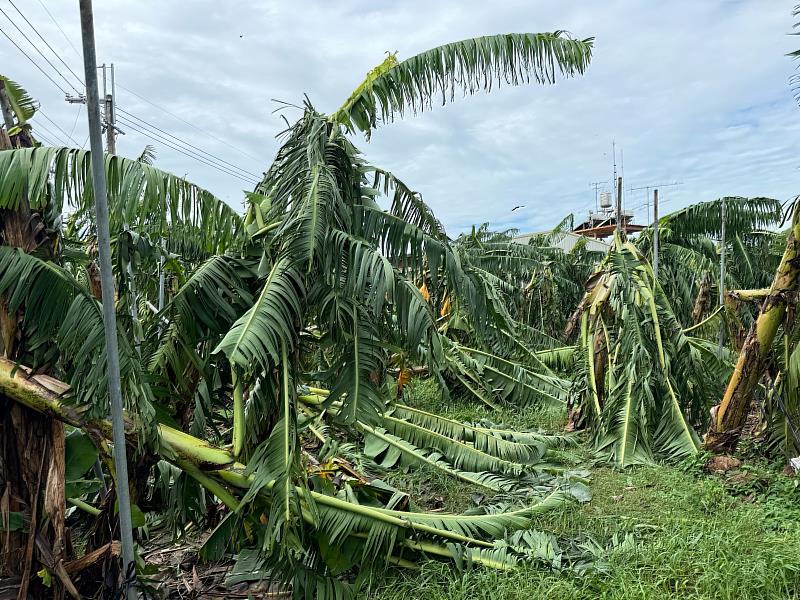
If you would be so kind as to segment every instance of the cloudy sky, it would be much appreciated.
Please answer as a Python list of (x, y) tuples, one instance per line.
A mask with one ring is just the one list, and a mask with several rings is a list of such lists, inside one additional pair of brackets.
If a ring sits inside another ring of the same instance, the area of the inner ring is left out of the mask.
[[(117, 153), (136, 157), (148, 142), (157, 147), (157, 165), (199, 183), (237, 207), (250, 184), (137, 133), (143, 129), (163, 138), (155, 127), (194, 147), (184, 148), (207, 159), (211, 155), (249, 173), (260, 174), (272, 160), (285, 115), (291, 122), (299, 114), (294, 108), (276, 114), (277, 100), (301, 104), (304, 93), (320, 111), (334, 111), (387, 51), (399, 51), (400, 59), (449, 41), (495, 33), (567, 30), (577, 37), (596, 37), (593, 62), (584, 76), (549, 86), (502, 87), (380, 128), (370, 141), (355, 139), (371, 162), (394, 172), (421, 193), (453, 234), (481, 222), (529, 231), (549, 228), (571, 211), (581, 218), (595, 203), (591, 182), (611, 181), (613, 140), (617, 143), (619, 168), (624, 169), (627, 207), (645, 220), (644, 193), (626, 188), (677, 181), (683, 185), (662, 190), (663, 213), (689, 203), (727, 195), (766, 196), (786, 199), (800, 192), (800, 112), (788, 83), (795, 64), (784, 54), (800, 46), (800, 39), (791, 36), (793, 0), (733, 0), (481, 1), (259, 1), (95, 0), (98, 62), (116, 63), (117, 103), (126, 113)], [(55, 142), (69, 136), (79, 145), (86, 141), (85, 108), (65, 103), (63, 90), (81, 86), (17, 12), (14, 4), (69, 67), (82, 77), (77, 0), (0, 0), (0, 28), (55, 80), (51, 82), (4, 36), (0, 36), (0, 62), (3, 74), (23, 84), (41, 103), (44, 115), (35, 117), (34, 128)], [(26, 38), (54, 63), (49, 66)]]

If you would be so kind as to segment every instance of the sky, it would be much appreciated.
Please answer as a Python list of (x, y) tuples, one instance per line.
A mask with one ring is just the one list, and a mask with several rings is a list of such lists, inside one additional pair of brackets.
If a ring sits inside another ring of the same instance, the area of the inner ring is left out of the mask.
[[(336, 110), (388, 50), (402, 59), (444, 43), (487, 34), (565, 30), (578, 38), (595, 37), (593, 60), (585, 74), (553, 85), (505, 86), (381, 126), (368, 142), (361, 135), (352, 138), (371, 163), (391, 171), (420, 193), (453, 236), (477, 223), (529, 232), (550, 229), (571, 212), (580, 221), (595, 204), (594, 181), (609, 190), (612, 176), (612, 142), (616, 144), (618, 169), (624, 176), (625, 204), (639, 222), (647, 221), (646, 191), (629, 189), (678, 181), (681, 185), (660, 189), (661, 213), (726, 195), (765, 196), (786, 200), (800, 193), (800, 111), (788, 82), (797, 65), (785, 55), (800, 46), (800, 38), (791, 36), (793, 0), (677, 0), (425, 1), (384, 2), (353, 0), (295, 2), (194, 0), (96, 0), (94, 9), (98, 63), (114, 63), (122, 131), (117, 141), (117, 153), (136, 158), (148, 143), (157, 149), (156, 165), (199, 184), (239, 209), (250, 184), (140, 134), (153, 126), (192, 146), (184, 149), (258, 176), (269, 166), (279, 145), (278, 134), (301, 113), (279, 102), (301, 105), (305, 95), (322, 113)], [(85, 145), (87, 134), (85, 106), (64, 102), (64, 92), (82, 87), (67, 67), (83, 79), (77, 0), (0, 0), (0, 27), (55, 81), (50, 81), (4, 36), (0, 35), (1, 73), (22, 84), (41, 104), (42, 113), (32, 120), (34, 130), (61, 144)], [(49, 66), (34, 46), (53, 63)]]

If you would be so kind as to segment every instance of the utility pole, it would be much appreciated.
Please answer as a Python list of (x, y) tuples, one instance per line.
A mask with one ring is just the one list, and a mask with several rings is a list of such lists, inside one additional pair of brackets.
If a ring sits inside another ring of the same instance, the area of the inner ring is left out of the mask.
[(589, 184), (590, 187), (594, 189), (595, 193), (596, 207), (596, 212), (599, 212), (598, 194), (600, 186), (601, 186), (607, 183), (607, 181), (603, 181), (605, 182), (593, 182)]
[[(726, 196), (721, 199), (721, 232), (720, 255), (720, 268), (719, 291), (719, 307), (724, 306), (725, 290), (726, 251)], [(719, 339), (719, 354), (722, 355), (723, 344), (724, 340), (724, 321), (720, 324)]]
[(615, 215), (616, 233), (619, 234), (622, 232), (622, 191), (623, 181), (621, 176), (617, 178), (617, 191), (616, 198)]
[[(110, 155), (116, 155), (116, 134), (121, 132), (116, 125), (115, 116), (115, 78), (114, 63), (107, 66), (104, 62), (100, 68), (102, 69), (104, 106), (103, 113), (103, 124), (105, 128), (106, 140), (106, 153)], [(135, 283), (135, 272), (130, 261), (127, 266), (128, 286), (130, 301), (130, 312), (134, 328), (134, 341), (137, 352), (141, 353), (141, 341), (138, 331), (140, 324), (138, 313), (138, 296)], [(124, 232), (129, 230), (129, 225), (126, 221), (123, 225)], [(109, 91), (107, 70), (110, 74), (110, 94)]]
[(653, 246), (652, 250), (653, 256), (653, 268), (655, 281), (658, 281), (659, 261), (659, 226), (658, 203), (658, 190), (656, 187), (653, 194), (653, 204), (654, 208), (653, 213)]
[(115, 113), (115, 88), (114, 63), (110, 64), (111, 93), (108, 93), (107, 80), (107, 67), (105, 63), (101, 66), (103, 73), (103, 86), (104, 108), (103, 114), (106, 137), (106, 152), (112, 155), (116, 155), (116, 146), (115, 142), (116, 136)]
[[(100, 261), (103, 319), (106, 345), (107, 374), (112, 418), (113, 456), (116, 474), (116, 490), (122, 553), (122, 577), (126, 579), (129, 573), (135, 576), (134, 556), (126, 445), (120, 375), (119, 354), (115, 308), (115, 293), (110, 242), (109, 213), (105, 169), (100, 126), (99, 102), (92, 0), (79, 0), (87, 100), (87, 112), (91, 154), (92, 180), (97, 223), (98, 250)], [(135, 585), (129, 585), (125, 591), (128, 600), (135, 600), (137, 596)]]

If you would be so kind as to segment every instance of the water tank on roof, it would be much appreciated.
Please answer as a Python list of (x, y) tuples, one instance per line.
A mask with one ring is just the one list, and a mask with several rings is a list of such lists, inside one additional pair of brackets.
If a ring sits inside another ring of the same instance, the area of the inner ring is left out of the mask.
[(611, 200), (611, 196), (610, 192), (601, 192), (600, 197), (600, 209), (608, 209), (612, 207)]

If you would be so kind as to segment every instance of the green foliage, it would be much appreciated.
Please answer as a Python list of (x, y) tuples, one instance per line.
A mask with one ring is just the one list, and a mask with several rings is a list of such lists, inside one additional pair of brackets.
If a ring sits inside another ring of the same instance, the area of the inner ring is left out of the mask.
[(17, 120), (18, 125), (23, 125), (33, 117), (38, 107), (38, 103), (30, 96), (28, 92), (17, 83), (0, 74), (0, 80), (4, 81), (6, 93), (10, 103), (12, 111)]
[[(140, 233), (170, 239), (189, 234), (210, 255), (235, 244), (239, 234), (241, 219), (227, 204), (202, 188), (141, 161), (108, 155), (105, 159), (107, 185), (110, 209), (111, 229), (114, 233), (130, 227)], [(68, 206), (76, 211), (71, 217), (79, 229), (92, 230), (94, 215), (89, 152), (76, 148), (27, 148), (0, 153), (0, 171), (5, 175), (0, 182), (0, 208), (16, 211), (23, 196), (32, 210), (37, 210), (52, 204), (59, 211)]]
[(551, 33), (532, 34), (528, 33), (487, 36), (459, 41), (434, 48), (399, 62), (393, 53), (380, 65), (369, 73), (366, 78), (339, 109), (331, 115), (331, 120), (343, 124), (350, 133), (359, 130), (369, 135), (379, 121), (390, 121), (397, 112), (402, 116), (405, 111), (418, 112), (430, 107), (436, 97), (440, 96), (443, 104), (454, 99), (456, 93), (473, 94), (481, 90), (491, 91), (495, 86), (529, 84), (532, 80), (538, 83), (555, 83), (558, 74), (567, 77), (583, 73), (591, 58), (593, 39), (575, 40), (561, 30)]
[[(785, 245), (782, 235), (772, 232), (782, 223), (783, 207), (778, 200), (763, 198), (726, 197), (712, 201), (696, 203), (662, 217), (659, 222), (660, 283), (670, 298), (677, 317), (683, 325), (690, 325), (693, 308), (702, 282), (710, 283), (709, 298), (717, 298), (720, 269), (720, 247), (716, 240), (721, 238), (722, 206), (725, 202), (726, 254), (726, 290), (762, 288), (769, 285)], [(651, 260), (652, 227), (647, 227), (636, 240), (637, 248)], [(709, 312), (716, 302), (709, 302), (703, 313)]]
[(617, 238), (611, 252), (598, 271), (582, 315), (579, 351), (582, 361), (574, 386), (581, 418), (592, 431), (597, 450), (621, 466), (651, 462), (657, 457), (676, 458), (697, 452), (698, 441), (693, 425), (702, 425), (706, 406), (711, 398), (719, 398), (721, 381), (709, 378), (709, 373), (717, 373), (721, 370), (708, 355), (700, 353), (680, 327), (663, 290), (654, 277), (652, 270), (633, 245)]
[[(593, 44), (559, 33), (490, 36), (441, 46), (400, 62), (392, 55), (329, 117), (306, 102), (301, 117), (283, 133), (277, 155), (248, 199), (244, 218), (207, 191), (153, 167), (147, 150), (136, 160), (105, 157), (115, 254), (123, 392), (141, 447), (159, 458), (143, 496), (160, 509), (147, 520), (180, 533), (188, 523), (203, 524), (217, 499), (231, 511), (209, 537), (201, 553), (208, 560), (237, 557), (229, 583), (267, 578), (292, 587), (295, 597), (347, 597), (362, 592), (391, 565), (414, 568), (428, 559), (448, 561), (464, 574), (454, 595), (474, 592), (473, 584), (493, 582), (492, 592), (506, 593), (481, 567), (511, 572), (515, 592), (571, 584), (575, 596), (606, 591), (600, 572), (629, 592), (637, 569), (657, 571), (641, 588), (660, 595), (731, 591), (729, 582), (692, 565), (657, 563), (653, 556), (667, 551), (689, 563), (687, 543), (652, 537), (655, 530), (697, 533), (673, 514), (659, 515), (638, 487), (652, 484), (699, 521), (700, 535), (729, 524), (712, 520), (724, 509), (750, 533), (755, 520), (714, 480), (687, 489), (685, 481), (649, 482), (655, 470), (605, 474), (607, 487), (593, 501), (581, 467), (588, 455), (572, 435), (559, 434), (571, 409), (571, 424), (588, 428), (595, 450), (621, 467), (692, 456), (697, 452), (697, 434), (730, 371), (730, 353), (716, 351), (709, 335), (714, 319), (688, 333), (683, 326), (698, 284), (713, 275), (719, 202), (696, 205), (663, 218), (664, 274), (657, 282), (644, 254), (649, 232), (635, 245), (618, 239), (605, 259), (579, 245), (568, 253), (554, 247), (572, 219), (522, 245), (484, 225), (452, 241), (420, 195), (389, 171), (373, 166), (346, 135), (428, 107), (439, 94), (444, 102), (501, 84), (547, 83), (585, 71)], [(0, 153), (0, 209), (30, 208), (45, 216), (52, 252), (45, 258), (0, 247), (0, 294), (21, 318), (14, 358), (69, 381), (83, 418), (105, 416), (107, 389), (100, 309), (93, 289), (94, 225), (88, 152), (41, 147)], [(730, 282), (753, 287), (763, 281), (780, 236), (753, 230), (777, 224), (781, 207), (769, 199), (729, 198)], [(785, 357), (774, 362), (787, 382), (774, 399), (796, 405), (796, 331), (788, 330)], [(68, 438), (69, 477), (80, 484), (96, 454), (76, 433)], [(785, 592), (798, 576), (779, 556), (759, 555), (778, 576), (760, 584)], [(563, 345), (562, 331), (575, 307), (581, 332), (575, 345)], [(449, 581), (425, 565), (423, 575), (439, 589)], [(623, 494), (624, 515), (606, 497), (612, 487)], [(427, 380), (406, 382), (411, 372), (427, 372)], [(776, 497), (796, 497), (783, 481)], [(74, 209), (66, 227), (59, 220), (66, 206)], [(95, 491), (88, 485), (69, 490), (77, 495)], [(559, 571), (583, 574), (566, 583)], [(532, 566), (550, 571), (530, 576)]]

